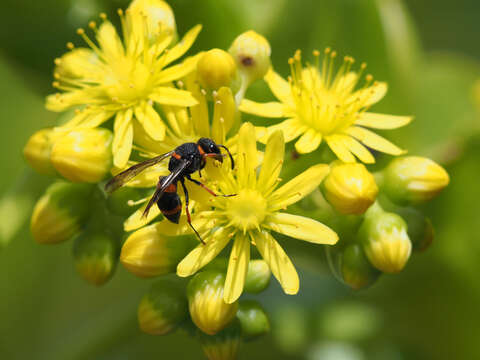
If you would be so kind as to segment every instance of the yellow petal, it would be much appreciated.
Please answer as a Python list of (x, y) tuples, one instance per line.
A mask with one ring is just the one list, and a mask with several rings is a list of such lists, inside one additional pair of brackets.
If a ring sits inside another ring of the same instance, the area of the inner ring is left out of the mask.
[(225, 228), (221, 228), (212, 234), (210, 238), (206, 239), (205, 238), (206, 244), (200, 244), (187, 255), (177, 266), (177, 275), (181, 277), (186, 277), (192, 275), (216, 257), (230, 241), (227, 230)]
[(367, 146), (378, 151), (393, 155), (400, 155), (405, 153), (406, 151), (401, 149), (389, 141), (378, 135), (366, 129), (359, 127), (353, 126), (346, 130), (347, 133), (361, 142)]
[(181, 134), (185, 134), (194, 133), (203, 137), (210, 137), (210, 121), (208, 105), (205, 95), (203, 94), (195, 72), (185, 78), (186, 88), (190, 91), (195, 98), (197, 100), (198, 104), (190, 108), (191, 120), (184, 126), (180, 124)]
[(124, 49), (122, 43), (114, 26), (108, 21), (104, 21), (101, 25), (97, 33), (97, 39), (100, 46), (104, 55), (108, 59), (115, 59), (122, 58), (124, 54)]
[(95, 128), (99, 126), (111, 118), (114, 114), (114, 112), (110, 112), (102, 111), (100, 109), (100, 111), (93, 113), (89, 116), (82, 120), (79, 126), (87, 128)]
[(299, 139), (295, 144), (295, 148), (300, 154), (309, 153), (317, 149), (320, 144), (322, 140), (322, 135), (318, 132), (313, 129), (308, 129)]
[(311, 167), (282, 186), (272, 193), (269, 200), (269, 207), (271, 211), (284, 208), (298, 201), (307, 195), (311, 193), (314, 189), (318, 187), (328, 173), (329, 171), (329, 166), (324, 164), (318, 164)]
[[(125, 232), (129, 232), (140, 228), (151, 222), (154, 219), (160, 214), (160, 211), (156, 205), (152, 206), (149, 211), (148, 215), (144, 217), (143, 214), (148, 203), (146, 203), (138, 209), (131, 215), (127, 219), (124, 223), (124, 228)], [(178, 225), (170, 223), (173, 225), (178, 226)], [(166, 219), (165, 221), (169, 222)]]
[(289, 117), (295, 114), (287, 107), (287, 106), (280, 102), (276, 102), (260, 103), (246, 99), (243, 99), (238, 109), (243, 112), (256, 115), (261, 117), (272, 118)]
[(165, 135), (166, 128), (158, 113), (153, 109), (153, 107), (144, 102), (144, 103), (140, 105), (135, 108), (135, 116), (138, 121), (142, 126), (145, 131), (153, 140), (160, 141), (164, 139)]
[(364, 163), (368, 164), (375, 163), (375, 159), (370, 151), (358, 141), (351, 137), (346, 135), (337, 135), (342, 138), (341, 139), (346, 147), (361, 161)]
[(235, 302), (240, 296), (243, 290), (248, 268), (248, 264), (250, 259), (250, 241), (244, 234), (238, 234), (235, 239), (234, 245), (233, 245), (229, 260), (227, 273), (224, 288), (224, 301), (228, 304)]
[(278, 130), (269, 137), (266, 147), (266, 149), (259, 176), (258, 181), (258, 189), (263, 193), (265, 193), (275, 185), (283, 165), (285, 148), (285, 143), (283, 137), (283, 133)]
[(326, 140), (330, 148), (341, 161), (346, 162), (355, 162), (355, 158), (349, 150), (345, 145), (342, 140), (342, 137), (337, 135), (331, 135), (326, 137)]
[(297, 119), (293, 118), (292, 119), (288, 119), (278, 124), (271, 126), (265, 128), (257, 127), (258, 130), (257, 133), (261, 142), (266, 143), (271, 134), (280, 129), (283, 133), (285, 142), (288, 142), (294, 139), (306, 131), (308, 129), (303, 125)]
[(291, 93), (291, 89), (290, 84), (271, 68), (270, 68), (266, 75), (265, 74), (264, 80), (266, 81), (275, 97), (283, 103), (289, 104), (293, 104), (293, 99)]
[(236, 158), (238, 183), (246, 187), (255, 185), (256, 178), (257, 156), (255, 127), (250, 123), (244, 123), (239, 131), (238, 142), (238, 146)]
[(61, 112), (66, 110), (76, 105), (84, 104), (90, 102), (90, 98), (84, 91), (80, 90), (76, 90), (68, 92), (52, 94), (47, 96), (45, 105), (48, 110), (56, 112)]
[(214, 112), (212, 124), (212, 137), (215, 142), (222, 144), (225, 142), (225, 137), (226, 135), (233, 125), (235, 117), (235, 103), (231, 89), (227, 87), (223, 87), (219, 89), (219, 90), (215, 99)]
[(184, 55), (190, 48), (193, 44), (202, 28), (202, 25), (197, 25), (187, 32), (180, 42), (171, 49), (166, 52), (161, 62), (164, 67)]
[(351, 101), (355, 101), (355, 99), (360, 99), (361, 104), (366, 107), (366, 106), (370, 106), (380, 101), (385, 95), (387, 91), (388, 87), (385, 82), (377, 82), (370, 87), (357, 91), (351, 95)]
[(170, 67), (162, 71), (158, 76), (157, 81), (156, 79), (157, 84), (165, 83), (180, 79), (184, 77), (188, 74), (195, 70), (198, 60), (199, 56), (197, 54), (196, 56), (190, 57), (186, 59), (181, 63)]
[(182, 90), (171, 87), (166, 87), (162, 86), (154, 89), (154, 91), (150, 94), (149, 98), (154, 101), (160, 104), (176, 106), (180, 106), (184, 107), (196, 105), (198, 102), (192, 95), (189, 91)]
[(126, 164), (129, 158), (131, 151), (132, 147), (133, 135), (133, 127), (131, 122), (133, 110), (129, 109), (126, 111), (117, 113), (114, 124), (114, 137), (112, 145), (112, 149), (114, 157), (114, 166), (119, 168), (123, 168)]
[(286, 294), (296, 294), (299, 289), (299, 280), (298, 275), (292, 263), (284, 251), (274, 238), (266, 231), (255, 233), (256, 237), (252, 239), (255, 243), (258, 250), (269, 266), (273, 274), (281, 285)]
[(383, 114), (364, 112), (366, 113), (361, 114), (359, 119), (354, 124), (358, 125), (378, 129), (393, 129), (405, 126), (411, 122), (413, 118), (409, 116), (398, 116)]
[(275, 213), (267, 218), (266, 226), (276, 232), (298, 239), (318, 244), (323, 244), (334, 245), (338, 240), (338, 235), (327, 226), (319, 222), (309, 218), (285, 213)]

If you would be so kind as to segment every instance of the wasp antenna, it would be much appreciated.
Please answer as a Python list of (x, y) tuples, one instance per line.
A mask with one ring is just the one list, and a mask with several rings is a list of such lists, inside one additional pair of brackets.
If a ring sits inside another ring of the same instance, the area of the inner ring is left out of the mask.
[(217, 145), (220, 147), (224, 148), (227, 152), (230, 158), (231, 162), (231, 167), (233, 171), (234, 168), (234, 161), (232, 156), (229, 150), (226, 146), (222, 145)]

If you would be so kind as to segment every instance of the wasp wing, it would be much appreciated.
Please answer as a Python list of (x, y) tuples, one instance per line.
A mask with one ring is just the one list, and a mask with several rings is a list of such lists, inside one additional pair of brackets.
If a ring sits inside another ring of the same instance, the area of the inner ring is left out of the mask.
[(105, 186), (105, 190), (107, 193), (111, 193), (119, 188), (139, 174), (139, 173), (152, 166), (171, 156), (174, 151), (172, 151), (134, 165), (131, 167), (118, 174), (109, 181), (107, 183)]
[(147, 216), (150, 209), (161, 197), (167, 188), (173, 183), (177, 181), (182, 174), (185, 169), (190, 165), (191, 161), (182, 161), (179, 166), (172, 171), (169, 175), (161, 179), (158, 184), (156, 190), (149, 201), (144, 211), (142, 216), (145, 217)]

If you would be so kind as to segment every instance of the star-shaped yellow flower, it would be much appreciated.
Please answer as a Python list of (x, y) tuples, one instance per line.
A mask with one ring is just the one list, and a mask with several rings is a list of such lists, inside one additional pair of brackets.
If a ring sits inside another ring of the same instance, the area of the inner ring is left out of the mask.
[(163, 26), (159, 26), (155, 17), (159, 11), (164, 12), (170, 8), (162, 1), (144, 2), (136, 0), (124, 14), (120, 11), (123, 39), (118, 34), (114, 26), (102, 15), (102, 23), (99, 27), (93, 22), (89, 23), (96, 36), (97, 44), (88, 37), (83, 29), (78, 30), (79, 34), (91, 48), (75, 48), (70, 44), (71, 51), (56, 60), (55, 81), (54, 86), (63, 91), (49, 96), (46, 105), (50, 111), (63, 111), (70, 108), (77, 108), (77, 112), (73, 119), (64, 126), (68, 128), (79, 127), (96, 127), (115, 116), (112, 150), (114, 155), (114, 166), (118, 168), (124, 167), (129, 158), (133, 143), (135, 126), (139, 126), (156, 142), (164, 139), (166, 128), (165, 123), (154, 107), (154, 103), (171, 106), (182, 107), (195, 105), (197, 102), (190, 92), (174, 87), (172, 82), (182, 78), (195, 69), (198, 56), (193, 57), (173, 66), (168, 66), (187, 52), (193, 43), (201, 29), (199, 25), (190, 30), (178, 44), (170, 48), (176, 35), (172, 26), (173, 14), (167, 13), (169, 20)]
[(288, 118), (282, 122), (264, 129), (264, 135), (260, 140), (265, 143), (270, 133), (281, 129), (287, 142), (299, 137), (294, 146), (299, 153), (309, 153), (316, 150), (324, 140), (338, 158), (345, 162), (356, 162), (355, 156), (364, 163), (374, 163), (375, 159), (368, 148), (393, 155), (403, 155), (404, 151), (387, 140), (366, 128), (383, 129), (394, 129), (408, 124), (412, 118), (407, 116), (397, 116), (368, 112), (369, 107), (382, 99), (388, 89), (384, 82), (373, 82), (372, 75), (367, 75), (365, 85), (359, 89), (355, 89), (361, 78), (361, 73), (366, 66), (362, 64), (360, 74), (350, 70), (353, 58), (347, 57), (339, 71), (335, 74), (333, 68), (336, 53), (327, 48), (324, 60), (320, 70), (318, 50), (314, 52), (316, 64), (303, 67), (299, 50), (289, 61), (291, 68), (291, 77), (286, 81), (271, 69), (264, 78), (279, 102), (259, 103), (244, 99), (240, 106), (241, 111), (269, 118)]

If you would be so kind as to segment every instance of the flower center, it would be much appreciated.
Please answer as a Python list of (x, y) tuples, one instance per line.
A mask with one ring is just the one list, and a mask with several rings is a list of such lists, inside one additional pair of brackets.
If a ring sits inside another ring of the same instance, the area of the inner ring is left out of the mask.
[(263, 221), (267, 213), (267, 202), (261, 193), (256, 190), (248, 189), (242, 189), (237, 196), (229, 199), (229, 204), (227, 208), (227, 215), (232, 225), (244, 231), (244, 232), (251, 229), (258, 228)]
[(106, 88), (106, 92), (109, 97), (120, 103), (129, 103), (144, 99), (146, 99), (152, 88), (152, 75), (147, 66), (131, 57), (123, 57), (110, 64), (109, 70), (105, 76), (104, 83)]

